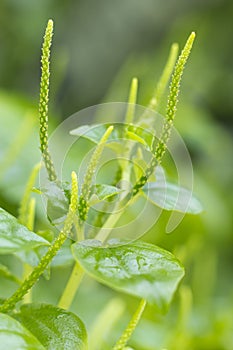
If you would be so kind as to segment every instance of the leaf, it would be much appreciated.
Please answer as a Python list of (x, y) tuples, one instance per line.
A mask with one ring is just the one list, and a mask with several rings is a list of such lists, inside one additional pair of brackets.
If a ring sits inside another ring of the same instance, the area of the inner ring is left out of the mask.
[(30, 350), (45, 350), (45, 348), (26, 328), (17, 321), (9, 316), (5, 314), (0, 314), (0, 342), (2, 349), (17, 350), (21, 349)]
[(86, 350), (87, 348), (87, 335), (85, 327), (83, 323), (79, 318), (79, 317), (72, 313), (48, 304), (29, 304), (21, 306), (20, 313), (15, 316), (31, 333), (35, 335), (47, 350), (56, 350), (67, 349)]
[(192, 192), (184, 188), (166, 181), (161, 181), (157, 180), (156, 182), (150, 182), (145, 185), (143, 189), (144, 193), (151, 202), (165, 210), (176, 211), (193, 214), (199, 214), (203, 209), (201, 204), (198, 199), (194, 196)]
[(165, 310), (170, 302), (179, 282), (184, 274), (184, 269), (176, 258), (169, 252), (154, 245), (142, 242), (135, 242), (119, 246), (103, 247), (100, 241), (92, 240), (75, 243), (72, 247), (73, 253), (75, 258), (81, 265), (86, 272), (100, 282), (114, 289), (142, 298), (155, 305), (161, 310)]
[[(114, 123), (114, 129), (108, 140), (110, 142), (105, 145), (111, 147), (111, 142), (122, 142), (122, 138), (138, 142), (146, 146), (150, 151), (154, 136), (150, 131), (139, 126), (123, 123)], [(110, 124), (97, 124), (92, 126), (84, 125), (76, 129), (70, 131), (70, 134), (76, 136), (83, 137), (96, 144), (98, 144), (102, 136), (106, 131)]]
[(102, 184), (95, 184), (97, 185), (93, 185), (91, 189), (91, 194), (90, 205), (93, 205), (102, 201), (109, 199), (109, 200), (116, 196), (118, 194), (122, 192), (122, 190), (114, 186)]
[(63, 189), (61, 184), (57, 182), (49, 182), (47, 186), (41, 189), (41, 190), (44, 194), (47, 200), (47, 215), (50, 222), (54, 225), (58, 225), (63, 223), (65, 219), (68, 212), (69, 205), (69, 201), (66, 195), (65, 196), (65, 191), (67, 191), (67, 189)]
[[(104, 134), (108, 128), (111, 124), (98, 124), (94, 125), (84, 125), (75, 129), (70, 131), (70, 134), (76, 136), (83, 137), (97, 144), (98, 144)], [(114, 129), (110, 136), (109, 137), (108, 141), (113, 141), (118, 140), (123, 133), (124, 128), (123, 124), (116, 124), (120, 126), (117, 128), (115, 128), (115, 124), (114, 123)]]
[(4, 265), (0, 264), (0, 276), (14, 282), (19, 285), (20, 283), (21, 285), (21, 283), (20, 279), (16, 276)]
[(18, 223), (17, 219), (6, 211), (0, 207), (0, 254), (6, 254), (16, 252), (22, 250), (27, 251), (39, 246), (49, 245), (49, 242), (34, 233), (30, 231), (24, 226)]
[(203, 211), (203, 207), (197, 198), (193, 195), (191, 191), (177, 185), (166, 182), (166, 184), (162, 186), (157, 182), (149, 183), (143, 188), (143, 193), (145, 193), (150, 201), (156, 205), (166, 210), (183, 212), (193, 214), (198, 214)]

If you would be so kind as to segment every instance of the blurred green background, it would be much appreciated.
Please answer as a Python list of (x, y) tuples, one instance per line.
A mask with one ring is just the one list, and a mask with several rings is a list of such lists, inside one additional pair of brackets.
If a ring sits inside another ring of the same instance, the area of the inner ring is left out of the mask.
[[(0, 137), (1, 142), (0, 157), (1, 182), (0, 205), (15, 215), (30, 170), (39, 158), (38, 143), (36, 135), (40, 68), (40, 51), (44, 29), (49, 18), (55, 20), (55, 31), (51, 69), (51, 127), (82, 108), (102, 102), (126, 101), (131, 78), (136, 75), (139, 79), (139, 104), (147, 104), (166, 61), (170, 46), (174, 42), (178, 42), (181, 48), (191, 31), (196, 31), (197, 37), (191, 57), (184, 74), (176, 123), (176, 127), (184, 139), (192, 157), (195, 176), (194, 181), (195, 192), (202, 201), (205, 211), (198, 217), (187, 215), (179, 227), (170, 236), (164, 233), (168, 213), (164, 213), (158, 225), (147, 233), (144, 239), (162, 246), (174, 252), (186, 266), (186, 276), (169, 313), (164, 316), (158, 315), (149, 307), (132, 341), (132, 346), (139, 350), (156, 349), (181, 349), (212, 350), (233, 349), (233, 214), (232, 118), (233, 114), (233, 38), (233, 2), (221, 0), (181, 0), (171, 1), (149, 0), (106, 0), (50, 1), (0, 0), (0, 116), (1, 120)], [(87, 279), (76, 297), (73, 307), (90, 329), (97, 314), (111, 298), (117, 294)], [(68, 268), (61, 271), (55, 268), (50, 281), (41, 281), (35, 290), (35, 296), (38, 300), (55, 303), (68, 276)], [(117, 337), (119, 330), (137, 305), (137, 301), (124, 296), (128, 307), (120, 325), (116, 327), (111, 338)], [(17, 138), (20, 146), (16, 149), (12, 146)], [(6, 256), (3, 263), (12, 264)], [(109, 344), (111, 337), (106, 340), (106, 350)], [(0, 298), (5, 295), (2, 287)], [(57, 277), (61, 286), (57, 288)]]

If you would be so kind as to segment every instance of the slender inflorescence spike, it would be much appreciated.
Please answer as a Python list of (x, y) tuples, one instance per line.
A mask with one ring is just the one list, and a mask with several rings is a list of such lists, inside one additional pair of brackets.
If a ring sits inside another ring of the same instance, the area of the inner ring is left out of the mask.
[(158, 108), (160, 104), (170, 78), (175, 65), (177, 59), (178, 51), (179, 47), (177, 43), (173, 43), (170, 50), (167, 62), (160, 78), (156, 87), (153, 95), (149, 103), (148, 108), (155, 110), (158, 110)]
[(184, 70), (185, 65), (189, 57), (195, 37), (195, 33), (192, 32), (187, 41), (176, 63), (170, 86), (170, 90), (168, 98), (167, 106), (166, 111), (166, 117), (158, 144), (157, 145), (153, 144), (152, 151), (153, 155), (144, 175), (142, 175), (133, 188), (133, 195), (136, 195), (140, 189), (144, 186), (148, 179), (154, 171), (156, 165), (160, 164), (166, 150), (167, 145), (171, 132), (174, 120), (176, 114), (176, 110), (178, 101), (178, 97), (182, 75)]
[(67, 237), (70, 233), (74, 221), (74, 217), (77, 210), (78, 186), (77, 177), (75, 173), (76, 172), (72, 172), (72, 179), (71, 200), (68, 213), (64, 225), (63, 230), (59, 234), (54, 242), (49, 248), (47, 252), (43, 257), (38, 265), (34, 269), (28, 277), (27, 277), (19, 288), (10, 298), (6, 299), (2, 305), (0, 305), (0, 312), (7, 312), (13, 309), (17, 303), (23, 298), (36, 282), (43, 273), (49, 264), (56, 255), (65, 241)]
[(166, 150), (166, 146), (169, 139), (174, 120), (176, 113), (179, 93), (181, 80), (183, 74), (184, 68), (190, 54), (195, 37), (195, 33), (193, 31), (188, 39), (184, 48), (181, 53), (177, 62), (170, 86), (170, 91), (166, 111), (166, 121), (164, 124), (160, 139), (155, 149), (155, 154), (158, 164), (160, 164), (163, 156)]
[(138, 84), (138, 80), (136, 77), (132, 79), (130, 89), (129, 95), (128, 102), (129, 103), (125, 119), (125, 121), (128, 125), (129, 124), (133, 122), (135, 110), (135, 106), (137, 102)]
[(134, 331), (137, 325), (141, 318), (141, 317), (146, 305), (146, 301), (143, 299), (140, 303), (138, 308), (130, 321), (127, 327), (116, 344), (113, 348), (113, 350), (123, 350), (126, 346)]
[(53, 162), (50, 155), (48, 145), (48, 114), (49, 92), (49, 88), (50, 66), (50, 50), (52, 42), (53, 30), (53, 21), (49, 19), (46, 29), (43, 43), (42, 47), (41, 68), (40, 96), (39, 103), (39, 110), (40, 132), (40, 147), (43, 158), (48, 175), (50, 181), (55, 181), (57, 178)]
[(82, 222), (86, 220), (89, 208), (88, 201), (90, 196), (92, 180), (95, 171), (99, 160), (103, 151), (105, 143), (106, 143), (108, 139), (114, 128), (113, 126), (109, 126), (108, 128), (102, 137), (91, 158), (87, 171), (85, 175), (78, 206), (80, 221)]

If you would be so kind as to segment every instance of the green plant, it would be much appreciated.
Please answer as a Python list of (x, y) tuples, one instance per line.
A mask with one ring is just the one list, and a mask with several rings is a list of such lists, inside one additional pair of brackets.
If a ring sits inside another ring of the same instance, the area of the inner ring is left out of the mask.
[[(42, 51), (42, 67), (39, 109), (40, 131), (40, 149), (48, 177), (48, 187), (39, 189), (47, 199), (47, 213), (50, 220), (54, 225), (62, 223), (63, 227), (55, 239), (51, 242), (39, 233), (33, 232), (36, 201), (30, 196), (37, 175), (41, 165), (36, 166), (29, 180), (20, 206), (18, 220), (3, 209), (0, 209), (0, 254), (22, 253), (24, 257), (24, 280), (16, 291), (0, 304), (0, 336), (1, 344), (10, 344), (11, 348), (44, 349), (87, 349), (87, 334), (84, 324), (74, 313), (66, 311), (71, 305), (85, 272), (98, 281), (114, 289), (141, 299), (139, 306), (119, 340), (112, 344), (114, 350), (125, 350), (148, 302), (161, 311), (167, 310), (180, 281), (184, 275), (184, 268), (173, 254), (155, 245), (138, 240), (133, 241), (121, 240), (108, 241), (110, 233), (124, 212), (125, 208), (131, 208), (136, 199), (148, 197), (153, 204), (165, 210), (176, 210), (196, 214), (202, 210), (200, 204), (190, 191), (166, 182), (166, 197), (163, 193), (164, 189), (159, 181), (159, 174), (154, 171), (159, 169), (168, 144), (175, 116), (179, 90), (182, 74), (196, 34), (191, 33), (177, 61), (178, 46), (174, 43), (167, 63), (149, 106), (150, 110), (158, 107), (171, 76), (170, 88), (165, 118), (160, 137), (155, 137), (147, 109), (136, 123), (134, 119), (138, 85), (136, 77), (132, 80), (125, 120), (123, 123), (107, 124), (100, 124), (93, 127), (85, 126), (85, 134), (82, 133), (83, 127), (72, 131), (73, 135), (77, 135), (92, 141), (97, 146), (92, 154), (79, 192), (77, 176), (73, 170), (71, 177), (71, 186), (59, 180), (49, 151), (48, 138), (48, 111), (50, 50), (53, 32), (53, 22), (50, 20), (46, 29)], [(30, 290), (46, 270), (68, 238), (74, 261), (74, 267), (63, 293), (57, 306), (33, 303)], [(109, 141), (118, 142), (123, 139), (123, 148), (119, 148), (122, 156), (132, 158), (136, 142), (136, 156), (143, 166), (128, 166), (117, 159), (117, 169), (115, 178), (112, 184), (93, 184), (93, 178), (105, 147), (110, 145)], [(95, 239), (86, 239), (85, 227), (87, 220), (93, 220), (95, 224)], [(92, 204), (96, 202), (104, 202), (102, 211), (90, 218)], [(93, 332), (90, 336), (90, 343), (93, 349), (104, 348), (101, 343), (95, 341), (97, 332)], [(146, 146), (152, 155), (147, 165), (144, 161), (141, 146)], [(114, 200), (117, 211), (113, 214), (107, 213), (107, 207)], [(121, 180), (135, 181), (132, 187), (125, 189), (121, 184)], [(178, 196), (183, 201), (188, 196), (190, 200), (185, 210), (177, 200)], [(111, 307), (111, 317), (119, 322), (120, 313)], [(38, 265), (33, 268), (30, 263), (33, 255), (40, 259)], [(107, 308), (98, 324), (105, 324), (108, 313)], [(19, 282), (11, 272), (3, 268), (4, 273)], [(22, 305), (18, 309), (19, 301)]]

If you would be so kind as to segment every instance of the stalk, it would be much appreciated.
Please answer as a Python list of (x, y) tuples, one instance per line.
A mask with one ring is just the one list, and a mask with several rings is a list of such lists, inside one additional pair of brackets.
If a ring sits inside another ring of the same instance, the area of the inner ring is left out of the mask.
[(61, 297), (58, 304), (58, 307), (65, 309), (69, 309), (72, 303), (78, 289), (81, 283), (84, 273), (84, 272), (80, 265), (76, 262), (74, 266), (71, 274), (65, 288)]

